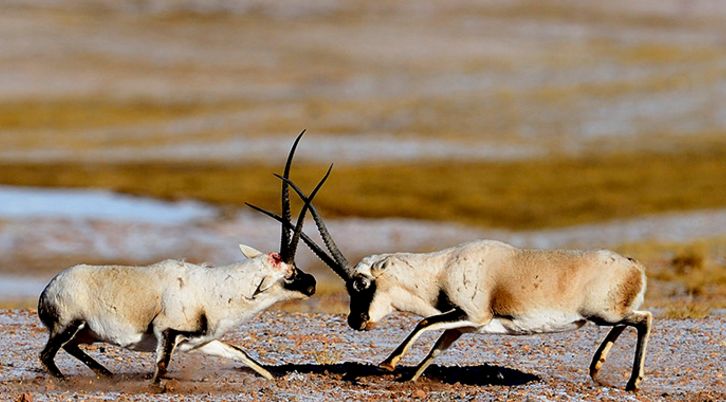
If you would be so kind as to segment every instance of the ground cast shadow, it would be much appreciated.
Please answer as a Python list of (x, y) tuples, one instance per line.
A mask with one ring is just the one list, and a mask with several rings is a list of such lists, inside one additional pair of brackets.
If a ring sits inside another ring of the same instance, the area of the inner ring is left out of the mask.
[[(173, 371), (160, 385), (150, 384), (151, 372), (133, 372), (117, 374), (110, 378), (98, 378), (86, 376), (70, 376), (63, 380), (47, 377), (48, 381), (63, 389), (94, 391), (115, 391), (122, 390), (129, 393), (161, 393), (173, 390), (191, 394), (209, 391), (205, 388), (196, 389), (195, 385), (203, 384), (194, 380), (178, 378)], [(498, 385), (505, 386), (517, 386), (541, 380), (537, 375), (509, 368), (485, 364), (474, 366), (445, 366), (431, 365), (419, 381), (429, 381), (447, 384), (456, 384), (478, 386)], [(403, 384), (399, 379), (413, 373), (415, 366), (401, 366), (394, 372), (385, 371), (372, 364), (355, 362), (345, 362), (334, 364), (287, 364), (265, 367), (276, 377), (282, 377), (290, 373), (313, 374), (335, 377), (352, 384), (360, 385), (359, 380), (364, 379), (384, 383), (394, 383)], [(259, 376), (247, 367), (243, 366), (236, 369), (248, 372), (253, 376)], [(173, 388), (167, 389), (168, 380), (178, 381)]]
[[(491, 385), (517, 386), (540, 380), (536, 375), (513, 369), (485, 364), (474, 366), (446, 366), (432, 365), (426, 371), (423, 378), (444, 383), (482, 386)], [(344, 381), (355, 382), (364, 377), (391, 377), (395, 380), (414, 372), (415, 367), (400, 366), (394, 373), (382, 370), (373, 364), (353, 362), (346, 362), (337, 364), (288, 364), (266, 367), (276, 376), (280, 376), (295, 372), (307, 374), (317, 374), (324, 375), (329, 374), (341, 376)]]

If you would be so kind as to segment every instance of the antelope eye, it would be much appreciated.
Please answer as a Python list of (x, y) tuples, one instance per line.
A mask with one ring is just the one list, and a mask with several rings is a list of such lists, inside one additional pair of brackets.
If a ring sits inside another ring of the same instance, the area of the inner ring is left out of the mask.
[(358, 277), (360, 278), (355, 279), (353, 283), (353, 287), (356, 291), (360, 292), (366, 289), (370, 286), (370, 282), (367, 278), (363, 277)]

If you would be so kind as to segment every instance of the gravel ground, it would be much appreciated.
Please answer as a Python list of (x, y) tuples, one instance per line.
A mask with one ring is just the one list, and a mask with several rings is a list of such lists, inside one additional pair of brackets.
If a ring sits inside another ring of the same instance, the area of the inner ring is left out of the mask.
[[(90, 353), (117, 374), (113, 380), (98, 379), (85, 367), (62, 351), (57, 358), (58, 365), (70, 378), (63, 383), (51, 378), (40, 367), (36, 357), (46, 339), (46, 334), (33, 311), (0, 309), (0, 400), (17, 400), (24, 395), (32, 400), (70, 399), (99, 400), (367, 400), (375, 399), (490, 400), (726, 400), (724, 349), (726, 345), (726, 316), (720, 315), (701, 320), (674, 320), (656, 319), (646, 361), (646, 377), (641, 391), (635, 394), (624, 391), (635, 342), (634, 331), (627, 331), (618, 341), (600, 375), (601, 386), (592, 382), (587, 373), (590, 357), (598, 343), (605, 335), (607, 329), (589, 325), (578, 331), (544, 336), (523, 336), (465, 335), (427, 371), (427, 375), (414, 384), (396, 382), (398, 374), (380, 374), (373, 365), (384, 358), (415, 324), (416, 317), (392, 315), (377, 329), (367, 332), (355, 332), (347, 327), (343, 315), (293, 314), (274, 311), (264, 313), (256, 320), (229, 334), (226, 340), (242, 347), (269, 367), (277, 378), (271, 383), (232, 361), (192, 354), (176, 354), (172, 361), (169, 378), (159, 387), (150, 386), (147, 376), (153, 370), (153, 356), (103, 345), (89, 347)], [(403, 371), (421, 359), (433, 341), (435, 334), (430, 333), (420, 339), (403, 362)]]

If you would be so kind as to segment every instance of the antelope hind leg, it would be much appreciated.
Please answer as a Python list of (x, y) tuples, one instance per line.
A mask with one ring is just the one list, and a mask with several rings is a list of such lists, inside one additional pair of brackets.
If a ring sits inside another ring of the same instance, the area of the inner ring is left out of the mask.
[(631, 391), (637, 391), (644, 376), (644, 358), (652, 325), (652, 313), (645, 311), (635, 311), (624, 320), (629, 325), (634, 326), (637, 330), (637, 341), (631, 376), (626, 386), (626, 390)]
[(608, 354), (614, 343), (624, 330), (627, 327), (619, 325), (612, 328), (598, 348), (593, 356), (589, 370), (591, 378), (595, 381), (595, 377), (606, 360)]
[(64, 345), (63, 349), (70, 354), (82, 362), (91, 369), (99, 376), (111, 377), (113, 373), (86, 353), (81, 349), (79, 347), (77, 343), (72, 341)]
[(60, 348), (74, 337), (79, 330), (83, 322), (78, 320), (72, 322), (62, 330), (55, 333), (51, 332), (47, 344), (41, 352), (40, 357), (41, 362), (52, 375), (63, 380), (64, 377), (54, 362), (54, 358)]

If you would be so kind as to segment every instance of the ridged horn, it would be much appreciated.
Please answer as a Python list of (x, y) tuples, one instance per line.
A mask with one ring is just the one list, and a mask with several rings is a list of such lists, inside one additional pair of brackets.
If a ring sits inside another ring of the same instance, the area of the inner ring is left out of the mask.
[[(310, 207), (312, 201), (322, 186), (328, 178), (332, 170), (333, 164), (331, 164), (323, 178), (318, 183), (312, 192), (309, 198), (304, 200), (304, 204), (299, 214), (297, 222), (295, 226), (294, 232), (289, 244), (289, 254), (288, 260), (282, 260), (290, 264), (294, 263), (294, 258), (299, 240), (302, 233), (302, 231), (305, 215)], [(288, 178), (283, 180), (291, 183)], [(285, 229), (284, 224), (282, 229)]]
[(309, 198), (295, 183), (290, 180), (278, 175), (274, 175), (283, 181), (287, 182), (304, 202), (309, 203), (309, 208), (310, 212), (313, 217), (321, 237), (335, 262), (335, 266), (328, 264), (335, 272), (345, 280), (352, 278), (352, 267), (337, 246), (329, 232), (327, 227)]
[[(286, 261), (291, 258), (294, 258), (294, 250), (291, 254), (290, 249), (291, 235), (289, 229), (282, 225), (281, 228), (280, 254), (283, 260)], [(281, 214), (288, 222), (292, 219), (289, 196), (288, 184), (283, 181), (281, 191)], [(283, 177), (289, 178), (291, 166), (295, 151), (300, 140), (307, 130), (304, 129), (299, 133), (294, 142), (288, 155), (283, 172)]]

